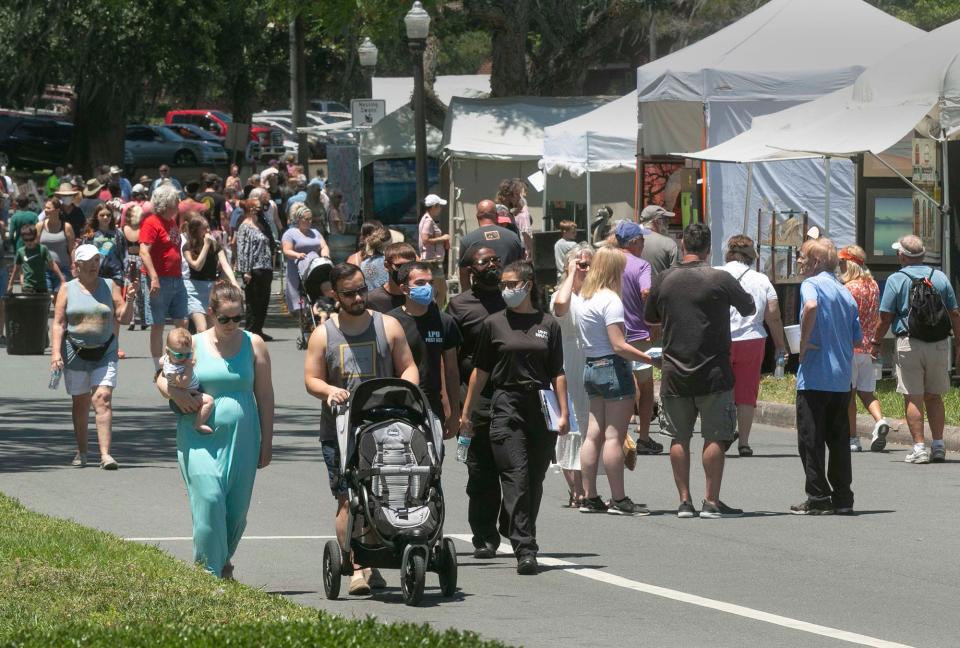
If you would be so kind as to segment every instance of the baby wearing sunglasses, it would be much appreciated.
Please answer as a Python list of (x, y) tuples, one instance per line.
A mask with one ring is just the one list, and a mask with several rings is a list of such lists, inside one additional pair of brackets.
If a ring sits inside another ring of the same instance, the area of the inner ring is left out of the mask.
[[(195, 374), (193, 369), (194, 363), (192, 338), (188, 330), (181, 328), (173, 328), (167, 336), (163, 367), (163, 374), (167, 381), (169, 389), (183, 389), (201, 397), (203, 403), (196, 415), (195, 428), (198, 432), (209, 434), (213, 432), (212, 428), (206, 424), (213, 410), (214, 400), (212, 396), (203, 392), (199, 379)], [(178, 414), (183, 414), (174, 401), (169, 400), (171, 410)]]

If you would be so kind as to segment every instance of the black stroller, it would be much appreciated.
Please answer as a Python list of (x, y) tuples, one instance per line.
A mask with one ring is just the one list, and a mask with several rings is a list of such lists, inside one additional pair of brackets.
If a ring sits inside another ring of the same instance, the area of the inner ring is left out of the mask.
[(453, 539), (443, 537), (445, 506), (441, 487), (442, 429), (419, 387), (401, 379), (383, 378), (366, 381), (353, 391), (348, 405), (337, 412), (337, 432), (342, 472), (349, 485), (349, 516), (347, 528), (351, 538), (349, 547), (341, 547), (337, 540), (327, 541), (323, 555), (323, 582), (326, 598), (337, 599), (342, 576), (352, 573), (351, 551), (356, 562), (369, 567), (400, 569), (402, 594), (406, 604), (416, 606), (422, 598), (426, 570), (438, 573), (442, 595), (452, 597), (457, 586), (457, 558)]
[(323, 295), (321, 287), (324, 282), (329, 280), (330, 275), (333, 265), (330, 260), (311, 251), (304, 259), (297, 262), (297, 269), (300, 280), (299, 289), (299, 317), (300, 335), (297, 340), (297, 349), (306, 349), (310, 335), (317, 325), (317, 318), (313, 306), (318, 305), (329, 312), (333, 309), (333, 302)]

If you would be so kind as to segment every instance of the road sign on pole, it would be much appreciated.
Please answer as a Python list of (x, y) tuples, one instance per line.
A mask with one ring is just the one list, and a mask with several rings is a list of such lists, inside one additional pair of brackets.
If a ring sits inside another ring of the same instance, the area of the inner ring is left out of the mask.
[(353, 99), (351, 102), (352, 123), (354, 128), (368, 128), (373, 126), (381, 119), (385, 116), (385, 100), (381, 99)]

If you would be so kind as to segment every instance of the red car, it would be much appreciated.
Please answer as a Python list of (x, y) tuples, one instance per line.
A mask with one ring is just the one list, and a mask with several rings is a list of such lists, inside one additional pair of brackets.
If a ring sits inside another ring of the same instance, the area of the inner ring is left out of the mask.
[[(226, 139), (230, 126), (233, 122), (232, 116), (228, 113), (216, 110), (196, 109), (168, 110), (165, 119), (165, 124), (193, 124)], [(253, 157), (261, 159), (272, 158), (280, 158), (286, 153), (283, 134), (281, 130), (261, 126), (251, 125), (249, 136), (250, 143), (254, 146), (249, 150)]]

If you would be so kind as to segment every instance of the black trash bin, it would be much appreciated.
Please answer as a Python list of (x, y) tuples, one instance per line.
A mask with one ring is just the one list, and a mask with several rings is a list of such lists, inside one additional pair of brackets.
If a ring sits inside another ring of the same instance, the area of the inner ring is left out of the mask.
[(42, 355), (47, 345), (48, 337), (48, 317), (51, 298), (49, 294), (33, 294), (17, 293), (4, 296), (6, 321), (7, 353), (11, 355)]

